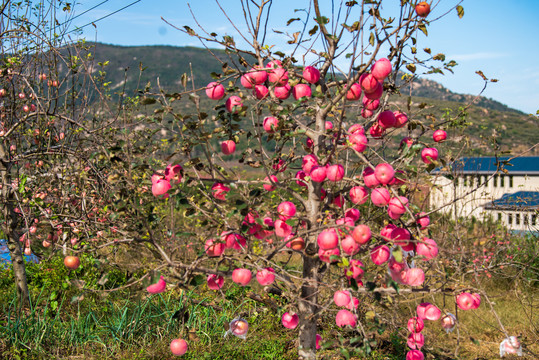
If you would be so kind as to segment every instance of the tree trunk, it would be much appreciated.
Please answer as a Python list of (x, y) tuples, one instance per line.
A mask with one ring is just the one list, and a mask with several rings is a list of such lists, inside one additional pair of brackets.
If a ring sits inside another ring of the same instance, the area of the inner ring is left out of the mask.
[[(317, 329), (318, 307), (318, 274), (319, 260), (317, 255), (311, 255), (306, 253), (303, 262), (303, 284), (301, 290), (301, 296), (299, 304), (299, 343), (298, 354), (300, 359), (307, 360), (316, 360), (316, 339)], [(315, 250), (314, 243), (308, 246)]]
[(19, 215), (14, 211), (15, 207), (14, 198), (10, 170), (10, 162), (4, 144), (0, 142), (0, 178), (2, 187), (0, 193), (0, 201), (3, 221), (2, 225), (2, 229), (7, 241), (7, 245), (10, 253), (13, 269), (18, 301), (18, 308), (22, 309), (25, 305), (29, 304), (29, 292), (28, 288), (23, 255), (20, 245), (18, 229), (19, 221)]

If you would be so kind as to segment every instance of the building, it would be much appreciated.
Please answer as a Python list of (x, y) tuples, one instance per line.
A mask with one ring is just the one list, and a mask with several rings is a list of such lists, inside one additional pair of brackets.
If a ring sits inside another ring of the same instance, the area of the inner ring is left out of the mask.
[(451, 214), (454, 219), (474, 217), (480, 220), (485, 220), (489, 218), (502, 223), (509, 229), (523, 231), (539, 231), (539, 222), (537, 218), (539, 210), (539, 157), (470, 157), (457, 160), (447, 167), (435, 169), (432, 174), (434, 186), (429, 198), (431, 209), (438, 209), (442, 212)]

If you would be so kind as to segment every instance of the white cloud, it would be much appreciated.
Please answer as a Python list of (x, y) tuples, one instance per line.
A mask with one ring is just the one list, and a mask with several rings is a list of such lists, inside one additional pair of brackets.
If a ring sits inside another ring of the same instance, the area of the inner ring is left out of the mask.
[(477, 53), (449, 55), (447, 58), (452, 60), (459, 61), (467, 61), (480, 60), (487, 59), (500, 58), (505, 57), (511, 55), (507, 53), (503, 53), (481, 52), (477, 52)]

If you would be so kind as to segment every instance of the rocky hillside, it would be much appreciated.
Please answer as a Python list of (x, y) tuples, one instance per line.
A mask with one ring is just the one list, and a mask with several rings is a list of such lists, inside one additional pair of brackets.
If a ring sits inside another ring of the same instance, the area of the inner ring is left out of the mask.
[[(212, 80), (211, 72), (220, 73), (223, 62), (232, 67), (240, 66), (236, 57), (231, 56), (220, 50), (212, 50), (211, 55), (206, 49), (191, 47), (153, 46), (118, 46), (92, 43), (89, 50), (97, 62), (108, 62), (106, 79), (110, 82), (111, 91), (116, 92), (125, 90), (128, 96), (136, 94), (138, 89), (142, 89), (149, 84), (153, 91), (157, 91), (157, 84), (167, 92), (179, 92), (184, 90), (181, 84), (182, 74), (186, 74), (188, 89), (202, 87)], [(499, 102), (485, 97), (479, 97), (467, 111), (468, 115), (466, 119), (469, 126), (461, 131), (463, 136), (468, 136), (474, 152), (478, 154), (491, 154), (490, 142), (495, 138), (503, 150), (512, 151), (515, 155), (539, 143), (539, 122), (537, 117), (526, 115)], [(441, 115), (448, 112), (454, 114), (462, 107), (471, 102), (476, 96), (454, 93), (435, 81), (424, 79), (416, 79), (413, 84), (412, 106), (408, 112), (434, 119), (440, 119)], [(394, 99), (400, 109), (406, 107), (407, 97), (403, 95)], [(538, 146), (528, 155), (539, 154)]]

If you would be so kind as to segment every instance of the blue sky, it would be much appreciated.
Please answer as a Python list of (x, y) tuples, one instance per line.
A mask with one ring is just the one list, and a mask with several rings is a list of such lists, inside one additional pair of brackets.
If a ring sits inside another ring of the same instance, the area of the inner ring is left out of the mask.
[[(458, 62), (454, 75), (437, 76), (431, 77), (457, 93), (476, 94), (483, 88), (483, 81), (474, 72), (481, 69), (487, 77), (499, 79), (498, 83), (490, 83), (483, 95), (525, 112), (534, 114), (539, 108), (539, 20), (539, 0), (465, 0), (461, 2), (466, 14), (460, 20), (454, 10), (447, 16), (431, 24), (428, 37), (418, 36), (418, 48), (431, 47), (434, 53), (443, 52), (447, 57)], [(196, 39), (183, 34), (162, 21), (161, 16), (179, 27), (187, 25), (195, 29), (196, 25), (189, 11), (186, 0), (140, 0), (131, 6), (107, 18), (95, 23), (96, 27), (85, 26), (83, 35), (88, 39), (116, 45), (155, 45), (200, 46)], [(214, 0), (193, 0), (191, 6), (198, 20), (208, 31), (240, 37), (222, 14)], [(79, 16), (73, 21), (72, 26), (81, 26), (98, 19), (137, 0), (82, 0), (75, 6), (74, 15), (79, 14), (103, 2), (94, 9)], [(294, 9), (305, 8), (308, 0), (274, 0), (269, 28), (286, 30), (285, 21), (301, 13), (294, 13)], [(239, 0), (220, 0), (221, 5), (227, 10), (230, 17), (237, 24), (240, 31), (245, 32)], [(456, 5), (457, 0), (434, 0), (437, 4), (428, 19), (435, 19)], [(267, 40), (279, 46), (277, 35), (273, 34)], [(398, 0), (390, 0), (388, 4)]]

